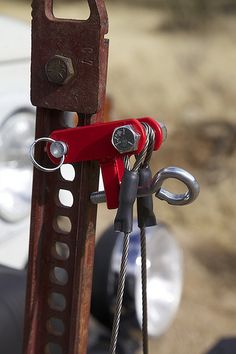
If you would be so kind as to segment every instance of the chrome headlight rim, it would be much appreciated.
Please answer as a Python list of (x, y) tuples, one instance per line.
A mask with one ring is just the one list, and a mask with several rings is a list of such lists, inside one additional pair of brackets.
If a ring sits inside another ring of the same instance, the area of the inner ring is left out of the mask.
[(0, 131), (2, 128), (6, 123), (6, 122), (14, 116), (18, 114), (27, 113), (27, 114), (31, 114), (35, 116), (35, 109), (33, 107), (21, 106), (23, 107), (13, 109), (3, 120), (0, 124)]
[[(0, 136), (2, 140), (2, 153), (3, 159), (0, 163), (0, 172), (5, 180), (5, 184), (0, 191), (2, 194), (2, 202), (0, 206), (0, 219), (9, 224), (19, 223), (28, 218), (30, 214), (31, 198), (32, 167), (23, 143), (29, 139), (34, 140), (35, 128), (34, 129), (35, 115), (35, 110), (30, 107), (22, 106), (22, 107), (14, 109), (4, 118), (0, 124)], [(16, 149), (16, 157), (10, 152), (8, 157), (7, 155), (7, 151), (4, 151), (4, 140), (6, 143), (8, 128), (7, 124), (9, 124), (9, 129), (16, 119), (17, 121), (17, 115), (26, 115), (25, 123), (27, 122), (25, 133), (22, 140), (23, 147), (19, 151), (19, 160), (18, 158)], [(12, 182), (12, 189), (7, 180), (7, 172), (9, 175), (13, 174), (18, 185), (16, 188)], [(18, 212), (15, 212), (15, 206), (19, 206)], [(9, 121), (13, 118), (13, 122)], [(1, 132), (5, 129), (4, 133)]]

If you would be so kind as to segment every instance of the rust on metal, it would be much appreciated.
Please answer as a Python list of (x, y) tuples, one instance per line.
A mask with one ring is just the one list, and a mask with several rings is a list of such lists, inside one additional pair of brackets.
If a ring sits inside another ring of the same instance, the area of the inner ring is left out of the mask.
[[(94, 114), (102, 108), (102, 103), (106, 85), (107, 56), (108, 54), (108, 45), (107, 40), (103, 38), (108, 31), (108, 24), (106, 11), (103, 0), (88, 0), (90, 11), (90, 16), (88, 20), (66, 20), (55, 18), (53, 14), (53, 0), (33, 0), (32, 10), (32, 66), (31, 70), (32, 76), (31, 98), (34, 105), (40, 107), (54, 109), (58, 109), (64, 111), (74, 111), (86, 114)], [(45, 71), (45, 67), (56, 55), (68, 58), (71, 60), (75, 74), (71, 80), (65, 85), (58, 86), (58, 84), (49, 81)]]
[(48, 81), (55, 84), (62, 85), (67, 84), (69, 80), (73, 78), (75, 74), (73, 64), (71, 59), (63, 56), (56, 55), (48, 61), (45, 67), (45, 71), (47, 76)]
[[(87, 350), (88, 327), (92, 281), (97, 207), (91, 204), (89, 195), (98, 188), (99, 168), (95, 162), (84, 162), (69, 166), (71, 170), (69, 177), (61, 171), (49, 174), (34, 169), (30, 239), (29, 261), (25, 318), (24, 345), (23, 354), (85, 354)], [(59, 20), (54, 18), (52, 14), (53, 0), (33, 0), (32, 65), (32, 76), (31, 91), (33, 104), (37, 105), (36, 130), (36, 139), (45, 136), (49, 136), (53, 130), (67, 128), (66, 111), (77, 112), (79, 125), (87, 125), (102, 121), (102, 108), (104, 104), (108, 50), (108, 40), (104, 39), (108, 21), (103, 0), (88, 0), (91, 12), (89, 21)], [(64, 85), (58, 85), (48, 81), (45, 71), (45, 65), (55, 54), (71, 58), (75, 71), (75, 76)], [(36, 146), (35, 153), (37, 160), (44, 165), (51, 163), (45, 160), (45, 145)], [(70, 205), (64, 205), (60, 195), (63, 190), (72, 196)]]

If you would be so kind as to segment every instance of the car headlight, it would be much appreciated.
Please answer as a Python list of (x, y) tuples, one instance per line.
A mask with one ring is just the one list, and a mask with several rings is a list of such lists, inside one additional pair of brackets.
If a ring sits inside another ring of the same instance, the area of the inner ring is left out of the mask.
[(31, 191), (32, 177), (32, 166), (28, 157), (28, 150), (30, 145), (34, 139), (35, 121), (34, 116), (34, 112), (29, 110), (23, 110), (15, 113), (5, 120), (0, 126), (0, 210), (0, 217), (9, 222), (16, 222), (25, 218), (30, 212)]
[[(183, 273), (182, 258), (182, 252), (176, 241), (171, 234), (169, 229), (162, 225), (151, 227), (146, 228), (147, 246), (147, 290), (148, 312), (148, 332), (150, 336), (158, 336), (162, 334), (167, 330), (174, 318), (179, 306), (182, 292)], [(135, 299), (137, 316), (140, 327), (142, 323), (142, 301), (141, 278), (141, 259), (140, 256), (135, 260), (138, 267), (136, 273)]]
[[(183, 281), (182, 251), (168, 228), (162, 224), (152, 227), (146, 228), (147, 250), (147, 269), (148, 309), (148, 334), (151, 336), (159, 336), (163, 334), (171, 324), (178, 309), (181, 297)], [(116, 300), (117, 288), (123, 245), (123, 234), (114, 232), (112, 226), (105, 231), (97, 243), (95, 253), (94, 273), (91, 309), (94, 317), (105, 326), (111, 328)], [(141, 284), (140, 233), (136, 225), (133, 232), (130, 237), (130, 241), (123, 307), (121, 319), (121, 326), (127, 331), (130, 326), (133, 334), (133, 329), (140, 331), (142, 322), (142, 297)]]

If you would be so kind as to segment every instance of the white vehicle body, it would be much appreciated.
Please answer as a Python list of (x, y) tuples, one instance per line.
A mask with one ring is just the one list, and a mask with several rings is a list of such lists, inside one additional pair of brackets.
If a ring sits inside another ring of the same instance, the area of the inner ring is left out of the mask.
[[(30, 78), (30, 26), (23, 22), (0, 16), (0, 32), (2, 35), (0, 41), (0, 148), (0, 264), (20, 268), (24, 267), (27, 261), (29, 228), (30, 201), (31, 191), (32, 167), (28, 164), (26, 146), (33, 138), (34, 122), (34, 109), (30, 102), (30, 86), (29, 82)], [(17, 142), (14, 147), (21, 155), (25, 154), (24, 161), (19, 169), (17, 165), (20, 162), (12, 158), (12, 151), (9, 152), (8, 141), (8, 133), (10, 142), (12, 129), (15, 130)], [(23, 146), (19, 146), (22, 140)]]
[[(30, 67), (31, 35), (30, 26), (26, 23), (5, 17), (0, 16), (0, 31), (6, 35), (1, 37), (0, 42), (0, 76), (1, 80), (0, 85), (0, 264), (17, 268), (23, 268), (27, 262), (30, 216), (30, 207), (32, 184), (32, 165), (29, 158), (29, 148), (34, 139), (35, 109), (31, 104), (30, 99)], [(73, 116), (68, 111), (67, 120), (68, 126), (73, 125)], [(68, 197), (66, 193), (61, 196), (66, 206)], [(70, 174), (70, 170), (64, 166), (64, 173)], [(100, 189), (103, 189), (102, 179), (100, 179)], [(11, 150), (10, 157), (8, 151)], [(12, 131), (12, 137), (9, 136)], [(15, 155), (13, 159), (11, 155)]]

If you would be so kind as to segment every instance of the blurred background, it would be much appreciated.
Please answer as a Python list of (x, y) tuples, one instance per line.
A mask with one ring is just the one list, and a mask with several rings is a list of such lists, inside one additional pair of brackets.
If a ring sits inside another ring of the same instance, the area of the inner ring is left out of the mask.
[[(236, 247), (235, 236), (236, 184), (235, 180), (236, 164), (236, 123), (235, 119), (236, 107), (236, 66), (236, 0), (138, 0), (122, 1), (116, 0), (107, 2), (110, 25), (109, 35), (110, 47), (108, 82), (108, 93), (113, 102), (113, 118), (117, 119), (130, 117), (151, 116), (166, 124), (168, 131), (168, 138), (162, 148), (153, 158), (152, 168), (154, 173), (162, 167), (175, 165), (186, 169), (197, 178), (201, 186), (201, 195), (194, 204), (186, 207), (173, 207), (156, 200), (155, 205), (158, 219), (168, 224), (171, 228), (184, 252), (184, 288), (182, 300), (176, 319), (167, 333), (157, 340), (151, 342), (151, 354), (203, 354), (221, 337), (236, 336)], [(54, 12), (57, 17), (68, 18), (87, 18), (88, 12), (87, 1), (54, 1)], [(30, 23), (30, 1), (19, 0), (0, 0), (0, 15), (7, 15)], [(98, 235), (113, 221), (114, 213), (101, 206), (98, 212)]]

